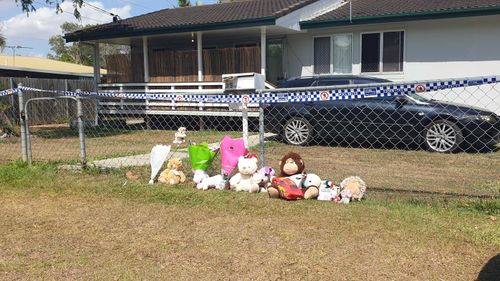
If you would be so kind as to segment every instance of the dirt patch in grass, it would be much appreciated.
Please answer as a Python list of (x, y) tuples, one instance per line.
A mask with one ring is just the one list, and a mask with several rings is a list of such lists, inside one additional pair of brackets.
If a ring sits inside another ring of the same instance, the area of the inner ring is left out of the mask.
[[(151, 186), (135, 182), (125, 183), (123, 171), (78, 173), (60, 171), (50, 166), (27, 168), (23, 166), (0, 168), (0, 257), (0, 279), (106, 279), (245, 280), (387, 280), (473, 280), (486, 262), (500, 251), (498, 216), (500, 212), (499, 201), (434, 202), (409, 200), (384, 200), (371, 197), (357, 204), (345, 205), (315, 201), (289, 202), (269, 199), (266, 195), (213, 191), (204, 192), (195, 190), (189, 185), (170, 187), (158, 185)], [(140, 177), (147, 178), (143, 171), (137, 170)]]
[[(433, 279), (456, 280), (473, 280), (488, 259), (500, 251), (499, 247), (474, 244), (442, 237), (433, 231), (433, 220), (428, 221), (430, 229), (417, 229), (393, 210), (377, 206), (361, 206), (351, 207), (329, 204), (321, 214), (316, 206), (305, 208), (299, 203), (296, 210), (291, 202), (273, 201), (260, 195), (257, 200), (266, 200), (268, 211), (252, 210), (254, 198), (244, 198), (250, 201), (247, 210), (239, 212), (230, 207), (227, 211), (198, 207), (189, 207), (89, 196), (43, 194), (38, 197), (13, 195), (1, 197), (0, 242), (5, 250), (0, 253), (0, 266), (3, 278), (10, 279), (147, 279), (208, 280), (247, 279), (270, 280), (311, 280), (315, 279), (366, 280), (394, 279), (401, 280), (428, 280)], [(282, 214), (279, 209), (291, 211)], [(409, 212), (412, 219), (416, 214)]]

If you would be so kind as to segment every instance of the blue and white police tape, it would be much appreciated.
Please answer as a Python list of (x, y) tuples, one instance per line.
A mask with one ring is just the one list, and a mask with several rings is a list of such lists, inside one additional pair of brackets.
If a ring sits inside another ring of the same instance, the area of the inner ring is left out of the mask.
[(12, 95), (18, 92), (18, 89), (8, 89), (6, 90), (0, 91), (0, 97), (2, 97)]
[(475, 79), (459, 79), (444, 81), (429, 81), (405, 83), (397, 83), (389, 85), (370, 85), (355, 87), (344, 88), (338, 87), (322, 90), (295, 90), (284, 91), (272, 90), (246, 95), (222, 94), (211, 95), (205, 94), (146, 93), (120, 92), (106, 91), (108, 92), (96, 92), (80, 91), (76, 92), (64, 91), (44, 90), (26, 87), (20, 87), (21, 90), (41, 92), (48, 92), (61, 95), (70, 96), (111, 98), (128, 99), (151, 100), (159, 100), (179, 102), (222, 103), (275, 103), (298, 102), (325, 101), (346, 100), (363, 99), (373, 97), (379, 97), (428, 92), (446, 89), (460, 88), (470, 86), (477, 86), (498, 83), (499, 79), (496, 77), (484, 77)]

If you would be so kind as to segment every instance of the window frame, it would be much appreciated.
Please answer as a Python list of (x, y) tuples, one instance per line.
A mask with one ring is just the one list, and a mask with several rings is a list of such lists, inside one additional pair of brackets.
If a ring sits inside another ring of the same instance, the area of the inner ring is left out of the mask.
[[(312, 37), (312, 49), (311, 47), (312, 53), (312, 73), (315, 75), (346, 75), (353, 74), (354, 62), (354, 37), (353, 33), (334, 33), (336, 34), (322, 35), (316, 35)], [(342, 73), (336, 72), (333, 71), (333, 57), (334, 37), (336, 36), (340, 36), (343, 35), (350, 35), (351, 37), (351, 72)], [(316, 38), (326, 38), (328, 37), (329, 38), (330, 48), (330, 69), (328, 73), (322, 73), (320, 74), (315, 72), (315, 63), (314, 59), (315, 51), (315, 47), (314, 43)]]
[[(395, 29), (393, 30), (373, 31), (361, 32), (359, 40), (360, 44), (359, 54), (360, 62), (360, 73), (363, 74), (404, 74), (406, 67), (406, 43), (407, 45), (406, 30), (404, 29)], [(389, 33), (392, 32), (403, 32), (403, 50), (402, 67), (402, 71), (389, 71), (383, 72), (383, 55), (384, 33)], [(363, 36), (365, 34), (376, 34), (378, 33), (380, 37), (379, 44), (379, 72), (362, 72), (362, 66)]]

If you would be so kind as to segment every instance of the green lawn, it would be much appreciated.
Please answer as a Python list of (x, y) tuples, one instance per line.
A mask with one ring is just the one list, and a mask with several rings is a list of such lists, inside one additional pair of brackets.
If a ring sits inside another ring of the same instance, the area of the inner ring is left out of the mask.
[(104, 172), (95, 170), (79, 172), (59, 170), (53, 165), (36, 165), (30, 168), (18, 163), (0, 166), (0, 279), (10, 280), (21, 279), (90, 279), (107, 280), (112, 279), (239, 280), (246, 279), (269, 280), (387, 280), (474, 280), (488, 260), (500, 252), (499, 200), (425, 198), (421, 199), (411, 196), (389, 196), (368, 191), (366, 200), (351, 205), (341, 205), (329, 202), (309, 201), (289, 202), (269, 199), (265, 194), (236, 193), (228, 191), (197, 191), (190, 183), (174, 187), (147, 184), (148, 168), (132, 170), (141, 178), (136, 182), (127, 181), (122, 170)]

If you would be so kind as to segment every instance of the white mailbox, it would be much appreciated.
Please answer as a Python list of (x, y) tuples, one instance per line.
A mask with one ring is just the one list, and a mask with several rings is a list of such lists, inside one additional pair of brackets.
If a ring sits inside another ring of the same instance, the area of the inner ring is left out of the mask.
[(263, 75), (258, 73), (239, 73), (235, 74), (222, 74), (222, 78), (224, 85), (224, 90), (229, 91), (236, 90), (234, 91), (245, 90), (258, 90), (265, 89), (265, 80)]

